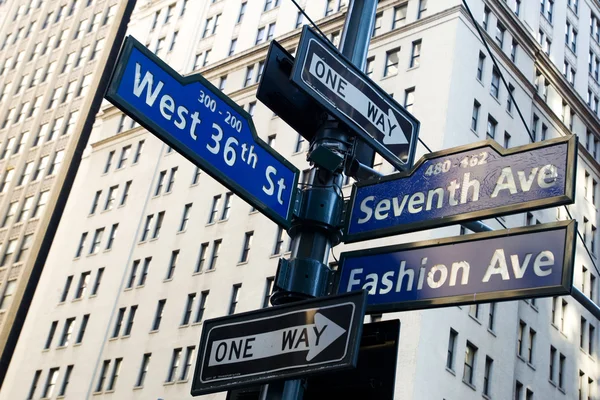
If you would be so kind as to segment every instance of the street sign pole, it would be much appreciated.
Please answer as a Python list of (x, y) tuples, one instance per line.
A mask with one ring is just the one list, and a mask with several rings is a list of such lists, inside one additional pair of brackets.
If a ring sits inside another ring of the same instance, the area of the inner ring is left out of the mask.
[[(329, 164), (322, 166), (322, 157), (342, 159), (349, 148), (348, 143), (351, 135), (338, 127), (338, 123), (330, 119), (322, 125), (310, 145), (309, 160), (316, 162), (310, 172), (308, 184), (304, 189), (298, 218), (293, 220), (289, 232), (292, 238), (292, 251), (290, 260), (281, 260), (275, 284), (276, 290), (271, 299), (272, 304), (277, 305), (314, 297), (320, 297), (326, 294), (331, 271), (327, 263), (330, 249), (339, 243), (341, 236), (340, 223), (343, 206), (343, 199), (341, 195), (343, 162), (334, 167)], [(352, 0), (349, 5), (340, 50), (361, 70), (365, 62), (376, 13), (377, 0)], [(272, 383), (267, 390), (266, 399), (302, 400), (304, 391), (303, 382), (299, 380), (290, 380), (282, 384)]]

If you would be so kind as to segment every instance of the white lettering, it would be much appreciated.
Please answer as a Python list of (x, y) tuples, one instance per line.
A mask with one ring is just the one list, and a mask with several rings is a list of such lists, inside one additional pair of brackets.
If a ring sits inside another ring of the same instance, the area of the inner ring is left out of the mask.
[(541, 268), (554, 266), (554, 254), (550, 251), (546, 250), (539, 253), (536, 258), (534, 262), (534, 271), (536, 275), (541, 277), (546, 276), (552, 273), (552, 267), (545, 270)]
[(135, 75), (133, 92), (136, 97), (140, 97), (144, 89), (146, 89), (146, 102), (149, 106), (153, 106), (154, 103), (161, 90), (164, 85), (160, 80), (155, 89), (150, 88), (153, 86), (153, 76), (148, 70), (145, 74), (140, 84), (141, 74), (141, 67), (139, 63), (136, 63)]

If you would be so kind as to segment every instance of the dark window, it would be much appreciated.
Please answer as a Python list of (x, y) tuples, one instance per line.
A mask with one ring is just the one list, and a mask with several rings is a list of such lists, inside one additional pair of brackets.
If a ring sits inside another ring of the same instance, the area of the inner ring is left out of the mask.
[(252, 243), (253, 236), (254, 232), (250, 231), (251, 232), (246, 232), (244, 238), (244, 243), (240, 259), (240, 262), (246, 262), (248, 261), (249, 253)]
[(163, 299), (158, 301), (157, 308), (155, 314), (154, 320), (152, 326), (152, 331), (158, 330), (159, 329), (163, 314), (164, 308), (166, 303), (166, 299)]
[(238, 301), (239, 295), (239, 291), (242, 285), (241, 283), (237, 284), (232, 285), (232, 291), (229, 310), (228, 315), (231, 315), (235, 313), (236, 308)]

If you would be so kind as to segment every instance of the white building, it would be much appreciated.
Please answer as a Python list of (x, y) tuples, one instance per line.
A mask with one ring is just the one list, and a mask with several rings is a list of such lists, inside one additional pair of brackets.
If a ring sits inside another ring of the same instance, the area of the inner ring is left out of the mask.
[[(287, 242), (278, 227), (209, 177), (106, 102), (99, 115), (35, 295), (2, 390), (0, 399), (57, 398), (188, 399), (196, 351), (204, 319), (263, 307), (269, 293), (279, 257), (286, 256)], [(518, 105), (536, 141), (575, 133), (580, 137), (576, 204), (568, 207), (592, 255), (588, 256), (581, 239), (577, 243), (574, 285), (598, 303), (597, 183), (600, 179), (600, 122), (598, 111), (600, 92), (600, 3), (590, 0), (522, 1), (472, 0), (468, 2), (517, 101), (511, 101), (461, 0), (380, 1), (366, 72), (421, 121), (421, 138), (434, 151), (491, 138), (508, 148), (531, 142), (516, 110)], [(569, 296), (554, 298), (382, 315), (383, 319), (400, 318), (401, 327), (395, 399), (599, 399), (600, 369), (598, 363), (599, 321)], [(307, 143), (254, 98), (270, 39), (274, 38), (294, 53), (303, 21), (291, 1), (269, 0), (176, 1), (140, 2), (131, 23), (129, 32), (182, 74), (199, 72), (252, 114), (260, 136), (300, 169), (305, 171)], [(303, 1), (309, 15), (337, 44), (347, 8), (337, 1)], [(343, 250), (463, 234), (457, 226), (333, 248), (336, 255)], [(502, 222), (510, 227), (568, 218), (564, 207), (505, 217)], [(386, 174), (392, 169), (378, 158), (375, 167)], [(499, 222), (489, 219), (488, 224), (499, 229)], [(427, 152), (419, 145), (417, 158)], [(224, 399), (223, 393), (205, 397)]]
[(44, 244), (45, 232), (53, 232), (51, 220), (67, 171), (81, 138), (81, 132), (110, 49), (124, 8), (115, 0), (94, 0), (86, 1), (14, 0), (0, 2), (0, 160), (0, 251), (3, 255), (0, 259), (0, 360), (0, 383), (4, 376), (37, 281), (44, 262), (35, 264), (39, 254), (45, 255), (51, 241), (50, 236)]

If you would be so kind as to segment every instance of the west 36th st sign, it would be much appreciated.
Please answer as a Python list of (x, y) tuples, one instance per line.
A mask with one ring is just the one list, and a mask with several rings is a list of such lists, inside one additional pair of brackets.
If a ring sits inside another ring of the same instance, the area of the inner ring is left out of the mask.
[(573, 135), (505, 150), (492, 140), (429, 154), (423, 157), (411, 171), (355, 184), (350, 202), (350, 215), (346, 222), (344, 242), (352, 242), (448, 225), (461, 222), (557, 205), (570, 204), (574, 202), (577, 140)]
[(182, 77), (131, 36), (125, 40), (106, 98), (158, 137), (277, 223), (287, 228), (290, 223), (299, 171), (290, 163), (257, 136), (251, 116), (200, 75)]

